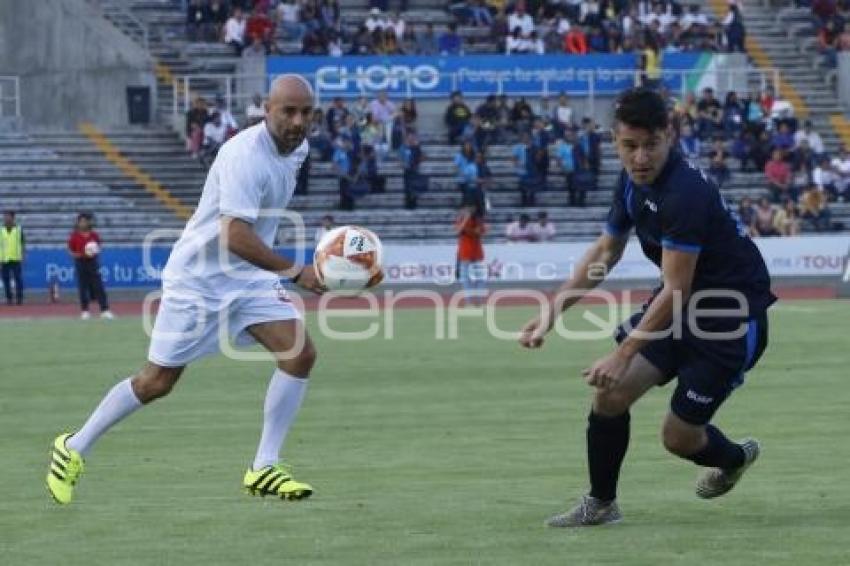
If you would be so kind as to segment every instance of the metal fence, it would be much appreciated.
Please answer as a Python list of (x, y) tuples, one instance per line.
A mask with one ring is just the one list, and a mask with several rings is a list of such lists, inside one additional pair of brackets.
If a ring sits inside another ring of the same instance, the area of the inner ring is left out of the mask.
[(17, 76), (0, 75), (0, 118), (5, 117), (9, 117), (20, 118), (21, 114), (20, 83), (20, 78)]
[[(174, 92), (173, 111), (175, 115), (181, 115), (188, 111), (194, 96), (210, 97), (215, 96), (224, 96), (227, 107), (234, 110), (241, 110), (246, 107), (255, 93), (267, 94), (269, 82), (275, 77), (268, 75), (196, 74), (176, 77), (174, 81)], [(677, 95), (682, 98), (698, 84), (710, 86), (721, 96), (732, 89), (742, 94), (751, 89), (763, 89), (771, 85), (779, 97), (779, 72), (774, 69), (740, 68), (736, 69), (700, 70), (664, 70), (664, 81), (677, 85)], [(391, 98), (447, 99), (452, 90), (456, 90), (462, 79), (455, 73), (444, 73), (440, 75), (452, 89), (424, 91), (416, 88), (409, 75), (389, 76), (396, 88), (390, 94)], [(531, 97), (556, 96), (561, 91), (553, 91), (548, 80), (542, 77), (531, 89), (505, 91), (502, 79), (497, 74), (492, 93)], [(596, 72), (589, 72), (583, 80), (587, 88), (565, 91), (572, 97), (583, 97), (592, 113), (598, 98), (611, 98), (615, 93), (609, 92), (600, 93), (596, 87)], [(374, 95), (378, 89), (364, 89), (356, 93), (342, 93), (320, 87), (315, 75), (306, 73), (305, 77), (314, 85), (318, 104), (337, 96), (350, 99), (363, 95)], [(632, 84), (640, 84), (640, 71), (633, 69), (605, 69), (606, 74), (619, 73), (631, 79)], [(484, 98), (484, 94), (471, 96), (467, 94), (467, 98)]]

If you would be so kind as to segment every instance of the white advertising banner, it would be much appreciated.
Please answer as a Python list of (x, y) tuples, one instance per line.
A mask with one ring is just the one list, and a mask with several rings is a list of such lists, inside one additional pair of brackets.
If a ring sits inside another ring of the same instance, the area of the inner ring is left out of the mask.
[[(539, 282), (564, 280), (588, 247), (589, 242), (565, 242), (557, 243), (485, 244), (485, 258), (490, 280), (510, 282)], [(824, 236), (805, 236), (790, 238), (767, 238), (755, 240), (772, 276), (834, 276), (842, 273), (850, 239), (847, 234)], [(455, 281), (456, 249), (454, 245), (402, 245), (386, 244), (385, 259), (386, 283), (421, 283), (449, 285)], [(645, 258), (636, 240), (631, 239), (622, 259), (607, 278), (616, 280), (659, 279), (659, 269)]]

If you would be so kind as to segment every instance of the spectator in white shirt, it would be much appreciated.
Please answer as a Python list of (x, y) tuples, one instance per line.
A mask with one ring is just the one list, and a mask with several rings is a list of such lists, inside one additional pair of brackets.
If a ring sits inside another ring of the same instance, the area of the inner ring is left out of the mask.
[(386, 24), (385, 29), (388, 28), (393, 30), (398, 41), (399, 42), (403, 42), (406, 28), (406, 23), (402, 17), (397, 11), (394, 14), (390, 16)]
[(382, 30), (388, 26), (388, 22), (387, 21), (382, 14), (379, 8), (374, 8), (370, 11), (370, 15), (367, 19), (364, 24), (367, 29), (370, 33), (376, 29), (380, 29)]
[(622, 35), (627, 38), (631, 36), (635, 28), (639, 21), (637, 9), (633, 7), (623, 15), (621, 21)]
[(573, 127), (573, 110), (570, 105), (567, 93), (562, 91), (559, 95), (558, 102), (553, 112), (553, 120), (556, 130), (560, 133), (568, 129)]
[(829, 159), (827, 156), (823, 156), (817, 160), (817, 165), (812, 174), (812, 180), (819, 190), (824, 191), (833, 197), (838, 196), (838, 182), (841, 178), (833, 168)]
[(382, 126), (386, 132), (384, 139), (385, 141), (391, 139), (391, 132), (392, 124), (396, 111), (396, 107), (394, 103), (388, 99), (386, 90), (379, 91), (378, 97), (369, 104), (369, 112), (372, 114), (373, 120)]
[(845, 201), (850, 202), (850, 192), (847, 191), (850, 186), (850, 154), (846, 147), (842, 146), (839, 151), (839, 155), (832, 160), (831, 164), (834, 172), (837, 177), (835, 182), (837, 191), (843, 195)]
[(681, 18), (680, 24), (683, 32), (687, 31), (692, 25), (700, 25), (706, 27), (710, 24), (706, 15), (700, 11), (700, 6), (695, 4), (691, 6), (690, 11)]
[(242, 51), (245, 46), (245, 33), (246, 23), (241, 9), (235, 8), (232, 15), (225, 24), (224, 33), (224, 42), (232, 46), (235, 51), (237, 56), (241, 56)]
[(530, 53), (539, 54), (545, 54), (545, 46), (542, 38), (538, 37), (537, 31), (532, 31), (528, 39), (527, 43)]
[(257, 92), (253, 97), (251, 103), (247, 106), (245, 114), (246, 118), (246, 127), (249, 127), (263, 120), (265, 116), (265, 114), (262, 96)]
[(807, 139), (810, 147), (815, 156), (821, 156), (825, 151), (824, 144), (820, 135), (812, 129), (813, 124), (810, 120), (806, 120), (802, 129), (799, 130), (795, 133), (794, 138), (795, 148), (799, 146), (802, 139)]
[(343, 53), (341, 38), (337, 36), (331, 37), (328, 42), (328, 55), (332, 57), (342, 57)]
[(295, 0), (285, 0), (278, 5), (278, 17), (281, 27), (289, 38), (296, 41), (301, 41), (305, 33), (306, 29), (300, 18), (300, 3)]
[(238, 124), (228, 106), (224, 97), (220, 94), (216, 96), (214, 105), (210, 107), (208, 111), (211, 117), (217, 113), (219, 114), (226, 133), (226, 138), (228, 138), (237, 132), (239, 128)]
[(672, 14), (670, 10), (670, 6), (665, 10), (662, 4), (656, 4), (653, 10), (642, 18), (642, 22), (647, 26), (651, 26), (652, 23), (657, 21), (659, 26), (659, 31), (662, 33), (666, 33), (670, 26), (676, 19)]
[(394, 103), (388, 99), (387, 91), (383, 90), (378, 93), (378, 97), (370, 103), (369, 110), (377, 122), (385, 123), (392, 120), (395, 114), (396, 108)]
[(523, 36), (529, 36), (535, 29), (535, 25), (532, 17), (526, 13), (524, 1), (520, 0), (516, 5), (515, 10), (508, 18), (508, 29), (513, 30), (518, 27), (520, 28)]
[(548, 215), (546, 211), (539, 211), (537, 222), (533, 225), (533, 229), (536, 241), (549, 241), (555, 238), (556, 232), (555, 225), (548, 219)]
[(506, 54), (524, 54), (530, 52), (530, 42), (523, 36), (521, 28), (516, 26), (506, 40)]
[(578, 22), (587, 26), (600, 24), (601, 19), (600, 8), (600, 3), (596, 0), (585, 0), (580, 7), (580, 13)]
[(509, 223), (506, 227), (505, 233), (506, 237), (509, 242), (529, 242), (536, 241), (536, 235), (533, 227), (530, 223), (530, 217), (524, 213), (520, 215), (519, 220)]
[(210, 121), (204, 127), (203, 131), (204, 135), (203, 146), (208, 152), (215, 153), (225, 140), (227, 131), (219, 113), (215, 113)]

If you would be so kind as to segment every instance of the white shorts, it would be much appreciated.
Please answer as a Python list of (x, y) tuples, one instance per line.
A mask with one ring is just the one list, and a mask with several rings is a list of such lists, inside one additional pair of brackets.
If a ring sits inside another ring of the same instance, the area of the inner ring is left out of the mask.
[(255, 324), (274, 321), (301, 319), (301, 314), (282, 287), (276, 282), (265, 282), (260, 285), (253, 285), (241, 292), (218, 298), (212, 298), (172, 288), (164, 290), (152, 332), (148, 357), (150, 362), (163, 367), (180, 367), (208, 355), (220, 352), (226, 341), (231, 341), (239, 346), (248, 346), (256, 343), (246, 329)]

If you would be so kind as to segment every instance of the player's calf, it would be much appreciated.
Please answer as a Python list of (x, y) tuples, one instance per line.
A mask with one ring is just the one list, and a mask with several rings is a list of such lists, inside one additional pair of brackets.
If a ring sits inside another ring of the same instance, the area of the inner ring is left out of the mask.
[(317, 360), (318, 354), (311, 341), (307, 341), (301, 349), (292, 359), (278, 360), (277, 364), (278, 368), (290, 375), (306, 378), (308, 377)]
[(132, 380), (133, 391), (142, 403), (146, 404), (156, 399), (166, 396), (173, 388), (183, 371), (184, 367), (173, 367), (175, 368), (162, 367), (149, 362), (142, 369)]
[(706, 445), (707, 440), (704, 426), (692, 425), (683, 421), (675, 415), (670, 412), (665, 420), (661, 430), (662, 443), (666, 450), (673, 454), (682, 458), (688, 459), (699, 451)]

